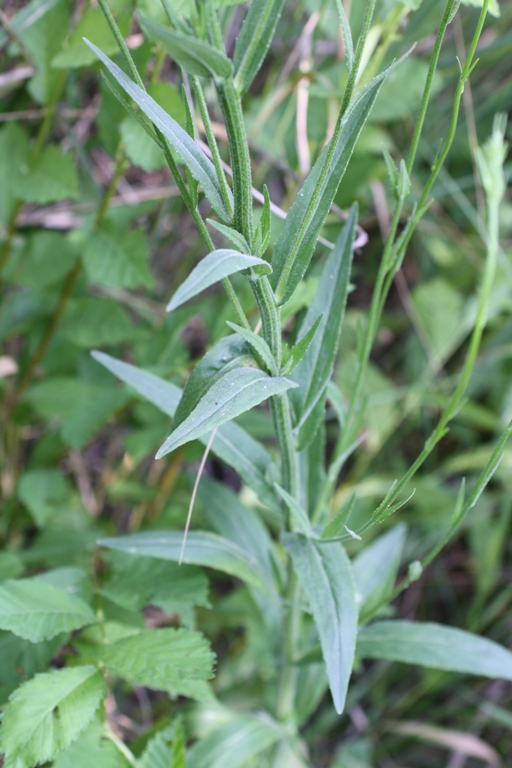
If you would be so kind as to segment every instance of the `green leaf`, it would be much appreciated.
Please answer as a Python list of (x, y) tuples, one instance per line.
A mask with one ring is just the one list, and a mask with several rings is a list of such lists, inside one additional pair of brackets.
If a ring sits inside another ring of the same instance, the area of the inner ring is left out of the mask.
[(347, 690), (353, 664), (358, 622), (355, 588), (350, 562), (343, 547), (338, 543), (321, 544), (297, 534), (282, 534), (283, 546), (290, 555), (295, 573), (302, 588), (308, 598), (319, 636), (334, 704), (336, 710), (340, 715), (344, 709)]
[(56, 754), (70, 745), (87, 726), (92, 719), (105, 694), (103, 674), (92, 666), (78, 666), (41, 674), (20, 686), (13, 694), (3, 716), (0, 731), (0, 751), (4, 753), (8, 761), (19, 768), (29, 768), (53, 759)]
[(29, 54), (31, 62), (34, 66), (36, 71), (29, 84), (27, 90), (34, 99), (41, 104), (48, 104), (58, 84), (60, 73), (53, 68), (52, 61), (55, 55), (60, 51), (65, 38), (69, 30), (69, 5), (68, 0), (42, 0), (42, 2), (31, 2), (9, 22), (21, 40), (24, 48)]
[(242, 327), (227, 320), (227, 325), (249, 343), (254, 352), (257, 359), (261, 359), (269, 371), (273, 376), (278, 374), (276, 362), (268, 345), (262, 337), (251, 330)]
[[(277, 470), (267, 450), (244, 430), (235, 423), (226, 423), (218, 430), (212, 445), (212, 452), (238, 472), (245, 483), (255, 491), (261, 501), (271, 507), (275, 505), (275, 496), (271, 483), (277, 476)], [(102, 352), (93, 352), (92, 356), (116, 376), (129, 385), (163, 412), (172, 417), (176, 412), (177, 424), (178, 405), (182, 391), (175, 385), (134, 366), (119, 361)], [(208, 366), (212, 377), (227, 364), (223, 357), (229, 358), (231, 346), (220, 346), (229, 340), (229, 345), (236, 341), (236, 348), (240, 349), (241, 339), (235, 335), (222, 340), (204, 356), (189, 378), (183, 396), (190, 384), (190, 398), (199, 400), (209, 376)], [(205, 445), (208, 441), (209, 435), (200, 439)], [(190, 412), (188, 406), (182, 410), (185, 415)], [(196, 371), (201, 370), (193, 382)]]
[(70, 300), (64, 313), (59, 332), (71, 342), (77, 346), (88, 349), (96, 345), (116, 344), (133, 338), (134, 329), (126, 311), (120, 304), (113, 300), (86, 296), (86, 297)]
[[(488, 10), (489, 13), (496, 17), (500, 17), (500, 10), (498, 0), (490, 0)], [(462, 4), (469, 6), (480, 7), (480, 9), (483, 5), (483, 0), (462, 0)]]
[(172, 725), (160, 731), (149, 740), (143, 754), (137, 762), (137, 768), (170, 768), (171, 764), (171, 746), (175, 732), (175, 727)]
[[(89, 7), (81, 15), (69, 38), (60, 51), (53, 59), (52, 64), (54, 68), (61, 69), (77, 68), (92, 65), (95, 61), (94, 54), (84, 45), (83, 38), (88, 38), (107, 54), (113, 55), (118, 52), (118, 46), (103, 13), (99, 7)], [(123, 35), (128, 34), (133, 3), (120, 0), (120, 2), (109, 2), (109, 4)]]
[(167, 691), (172, 695), (187, 694), (194, 689), (190, 682), (205, 681), (212, 677), (214, 656), (205, 637), (201, 633), (183, 629), (164, 628), (144, 631), (138, 634), (126, 637), (110, 645), (101, 647), (100, 651), (101, 659), (109, 671), (121, 677), (134, 685), (139, 685), (153, 689)]
[[(178, 717), (175, 727), (175, 734), (172, 747), (172, 764), (171, 768), (186, 768), (187, 761), (186, 760), (186, 742), (184, 729), (182, 719)], [(158, 768), (157, 766), (153, 767), (150, 768)]]
[(109, 221), (104, 221), (101, 226), (88, 234), (83, 254), (84, 266), (90, 281), (102, 285), (115, 288), (135, 288), (141, 286), (152, 288), (154, 281), (148, 267), (149, 258), (147, 240), (142, 229), (129, 230), (120, 228)]
[[(324, 150), (312, 169), (287, 216), (283, 230), (275, 245), (272, 259), (273, 273), (271, 280), (274, 287), (279, 283), (285, 264), (290, 253), (296, 254), (283, 293), (279, 298), (280, 303), (286, 303), (302, 279), (313, 254), (320, 233), (359, 136), (372, 108), (386, 73), (372, 82), (357, 95), (347, 110), (343, 119), (343, 124), (335, 150), (329, 173), (324, 181), (315, 205), (311, 205), (317, 192), (317, 187), (329, 145)], [(303, 235), (301, 230), (304, 220), (309, 225)]]
[(243, 23), (240, 34), (237, 40), (233, 60), (235, 71), (235, 84), (240, 94), (244, 93), (252, 83), (263, 62), (271, 42), (284, 5), (284, 0), (253, 0)]
[(322, 314), (318, 329), (304, 355), (291, 377), (298, 384), (298, 388), (291, 394), (291, 400), (296, 416), (296, 430), (299, 435), (299, 447), (306, 447), (316, 433), (316, 428), (307, 423), (314, 410), (325, 396), (325, 389), (331, 376), (338, 348), (347, 296), (352, 263), (353, 246), (358, 207), (354, 205), (333, 250), (324, 267), (319, 285), (313, 301), (307, 312), (299, 334), (299, 343), (313, 329), (318, 320), (318, 316)]
[(419, 665), (438, 669), (499, 679), (512, 680), (512, 652), (493, 641), (462, 630), (433, 623), (424, 623), (404, 621), (378, 621), (360, 630), (357, 643), (357, 654), (360, 658), (383, 659)]
[(188, 768), (244, 768), (249, 765), (252, 759), (284, 736), (285, 732), (282, 726), (265, 715), (241, 715), (235, 717), (211, 732), (203, 739), (195, 744), (189, 752), (187, 764)]
[(283, 373), (287, 375), (293, 371), (304, 356), (308, 349), (313, 339), (322, 319), (323, 315), (320, 315), (307, 332), (289, 351), (285, 366), (283, 368)]
[(83, 600), (52, 585), (31, 580), (7, 581), (0, 586), (0, 628), (11, 631), (18, 636), (33, 642), (48, 640), (63, 632), (74, 630), (95, 622), (96, 618), (95, 614)]
[(355, 507), (357, 499), (356, 495), (354, 492), (345, 503), (341, 509), (329, 523), (325, 528), (321, 536), (321, 540), (328, 540), (332, 538), (336, 538), (346, 534), (346, 525)]
[(46, 146), (34, 161), (27, 165), (22, 165), (19, 175), (11, 180), (16, 196), (25, 201), (42, 205), (64, 199), (75, 199), (79, 198), (78, 178), (73, 160), (70, 154), (62, 154), (60, 148), (56, 145), (51, 144)]
[(231, 62), (223, 52), (214, 48), (206, 42), (193, 36), (174, 31), (144, 17), (140, 19), (143, 30), (153, 41), (159, 43), (174, 60), (190, 74), (205, 77), (213, 76), (222, 79), (228, 78), (231, 74), (232, 67)]
[(238, 231), (231, 227), (226, 226), (212, 219), (207, 219), (207, 222), (214, 228), (222, 234), (234, 244), (241, 253), (247, 253), (250, 249), (245, 239)]
[(118, 750), (112, 741), (105, 737), (105, 724), (97, 717), (65, 751), (59, 753), (51, 768), (100, 768), (129, 768), (129, 764), (126, 759)]
[(16, 189), (12, 182), (19, 177), (23, 168), (28, 168), (30, 156), (30, 146), (27, 133), (13, 121), (0, 130), (0, 155), (2, 159), (0, 166), (0, 223), (7, 225), (13, 213), (16, 202)]
[[(272, 593), (272, 588), (263, 569), (251, 553), (233, 542), (209, 532), (191, 531), (188, 535), (183, 557), (183, 563), (204, 566), (218, 570), (245, 581), (264, 591)], [(182, 545), (183, 533), (176, 531), (156, 531), (130, 535), (126, 537), (102, 539), (98, 543), (102, 546), (123, 551), (133, 555), (142, 555), (175, 562), (179, 562)]]
[(122, 70), (90, 42), (86, 41), (89, 46), (104, 64), (117, 82), (168, 140), (173, 148), (194, 177), (202, 186), (203, 190), (215, 211), (223, 222), (230, 224), (230, 217), (224, 205), (214, 165), (183, 128), (169, 115), (144, 91), (124, 74)]
[(276, 490), (281, 498), (283, 499), (296, 522), (305, 536), (310, 537), (314, 537), (314, 532), (309, 517), (298, 502), (284, 489), (276, 483), (275, 484)]
[(37, 525), (43, 527), (65, 501), (69, 491), (69, 487), (65, 477), (62, 473), (54, 469), (38, 469), (24, 472), (18, 484), (17, 491), (18, 498), (25, 504)]
[(399, 568), (407, 529), (403, 523), (395, 526), (362, 549), (352, 561), (352, 567), (356, 585), (357, 597), (361, 609), (364, 605), (367, 611), (371, 611), (374, 605), (380, 603), (391, 590)]
[(271, 233), (271, 202), (267, 186), (264, 184), (264, 203), (258, 227), (257, 227), (255, 235), (255, 241), (257, 242), (256, 255), (262, 257), (269, 245)]
[(188, 416), (169, 436), (157, 453), (156, 457), (160, 458), (174, 450), (178, 447), (216, 429), (224, 423), (233, 419), (272, 396), (279, 394), (296, 385), (288, 379), (281, 377), (271, 377), (259, 370), (248, 368), (243, 368), (230, 371), (221, 377), (200, 400), (198, 404)]
[(68, 635), (66, 634), (55, 636), (52, 640), (35, 643), (28, 640), (24, 640), (10, 632), (0, 632), (0, 658), (2, 662), (0, 666), (0, 705), (3, 706), (14, 689), (27, 679), (31, 677), (36, 673), (47, 669), (48, 665), (58, 652), (61, 646), (66, 642)]
[(271, 270), (270, 266), (263, 260), (253, 256), (242, 254), (238, 251), (227, 249), (220, 249), (212, 252), (200, 261), (178, 289), (166, 308), (169, 313), (210, 286), (226, 277), (243, 270), (256, 266), (263, 270), (259, 274), (268, 274)]

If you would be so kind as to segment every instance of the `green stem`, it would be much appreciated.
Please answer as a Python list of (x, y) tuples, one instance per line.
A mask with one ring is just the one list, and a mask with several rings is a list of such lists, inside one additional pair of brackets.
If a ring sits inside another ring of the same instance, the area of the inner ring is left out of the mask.
[(348, 107), (352, 97), (357, 80), (364, 50), (371, 25), (376, 5), (376, 0), (371, 0), (367, 7), (362, 29), (357, 45), (354, 62), (350, 72), (342, 103), (341, 114), (343, 115)]

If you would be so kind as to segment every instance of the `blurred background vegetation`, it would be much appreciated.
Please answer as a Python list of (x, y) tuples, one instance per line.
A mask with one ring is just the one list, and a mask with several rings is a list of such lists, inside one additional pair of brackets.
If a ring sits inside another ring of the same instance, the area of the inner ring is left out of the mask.
[[(152, 459), (169, 428), (158, 411), (120, 386), (88, 353), (96, 347), (182, 384), (198, 356), (226, 332), (225, 320), (235, 320), (222, 292), (214, 290), (166, 317), (164, 303), (205, 250), (157, 148), (108, 91), (84, 35), (115, 59), (117, 46), (95, 2), (5, 0), (0, 13), (0, 468), (1, 475), (0, 580), (57, 567), (62, 583), (79, 567), (95, 570), (94, 540), (106, 534), (183, 525), (190, 494), (190, 479), (203, 449), (194, 444), (178, 450), (166, 461)], [(421, 447), (456, 377), (474, 318), (475, 295), (484, 255), (484, 198), (475, 172), (474, 148), (488, 137), (495, 112), (508, 110), (512, 101), (512, 4), (502, 1), (501, 16), (489, 16), (479, 50), (480, 61), (464, 94), (464, 112), (449, 159), (433, 191), (435, 202), (415, 236), (386, 306), (367, 384), (369, 409), (364, 443), (340, 479), (337, 495), (340, 504), (355, 490), (360, 501), (353, 527), (364, 520)], [(378, 662), (357, 671), (344, 718), (335, 717), (328, 699), (306, 728), (315, 766), (324, 766), (336, 754), (339, 768), (506, 766), (512, 753), (512, 692), (509, 685)], [(343, 46), (334, 0), (292, 0), (287, 3), (267, 60), (245, 102), (256, 190), (267, 184), (276, 209), (271, 226), (274, 239), (296, 191), (332, 131), (346, 77)], [(436, 29), (444, 6), (443, 0), (380, 0), (372, 37), (376, 51), (364, 79), (416, 43), (413, 53), (387, 80), (349, 167), (323, 236), (334, 241), (347, 206), (359, 200), (362, 227), (335, 381), (347, 390), (359, 323), (366, 313), (388, 223), (388, 192), (382, 146), (400, 158), (410, 142)], [(492, 315), (466, 402), (452, 428), (414, 482), (415, 493), (400, 519), (409, 526), (405, 562), (420, 556), (432, 546), (452, 509), (460, 480), (484, 468), (499, 433), (512, 417), (512, 198), (502, 205), (500, 269), (491, 304)], [(512, 450), (510, 445), (500, 468), (459, 536), (394, 606), (396, 614), (409, 619), (436, 620), (484, 634), (508, 646), (512, 635)], [(217, 574), (212, 577), (210, 605), (188, 620), (207, 632), (218, 655), (217, 695), (234, 706), (249, 700), (266, 682), (265, 643), (240, 586)], [(448, 128), (455, 83), (479, 10), (463, 7), (448, 31), (412, 183), (419, 190)], [(183, 74), (142, 38), (133, 10), (161, 19), (158, 0), (112, 0), (111, 6), (152, 95), (183, 125), (186, 117), (180, 94)], [(109, 707), (116, 732), (134, 742), (168, 711), (168, 699), (120, 687)], [(222, 13), (231, 53), (245, 7), (226, 3)], [(264, 437), (272, 433), (269, 413), (259, 409), (239, 419), (252, 433)], [(0, 661), (0, 706), (22, 677), (11, 665)], [(211, 457), (206, 474), (240, 491), (239, 478)], [(190, 708), (187, 727), (190, 736), (208, 731), (208, 708)], [(293, 305), (307, 305), (316, 284), (314, 264)], [(225, 150), (224, 130), (212, 90), (207, 92), (218, 140)], [(356, 34), (366, 4), (349, 0), (345, 4)], [(246, 312), (256, 314), (251, 293), (234, 278)], [(31, 661), (31, 672), (44, 669), (53, 653)], [(5, 633), (0, 633), (0, 656), (8, 659)], [(150, 609), (146, 621), (161, 622), (161, 611)], [(199, 503), (195, 521), (210, 527)]]

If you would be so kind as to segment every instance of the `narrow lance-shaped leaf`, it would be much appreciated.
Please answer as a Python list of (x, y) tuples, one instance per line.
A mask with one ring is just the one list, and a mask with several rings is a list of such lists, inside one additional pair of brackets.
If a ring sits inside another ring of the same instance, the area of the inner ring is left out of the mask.
[[(235, 543), (215, 534), (199, 531), (191, 531), (188, 536), (182, 559), (185, 564), (198, 565), (215, 569), (239, 578), (272, 595), (273, 585), (269, 583), (267, 575), (256, 559), (254, 555)], [(182, 532), (154, 531), (120, 537), (99, 540), (98, 544), (107, 548), (116, 549), (135, 555), (147, 556), (176, 562), (180, 560), (183, 538)]]
[(312, 425), (308, 420), (321, 398), (325, 397), (325, 389), (331, 376), (337, 352), (347, 297), (352, 263), (353, 245), (357, 216), (357, 206), (354, 205), (333, 250), (324, 267), (319, 285), (313, 301), (307, 313), (300, 332), (300, 339), (305, 337), (317, 321), (318, 315), (323, 313), (319, 326), (309, 347), (291, 377), (299, 386), (292, 394), (291, 399), (296, 415), (299, 447), (305, 447), (317, 431), (317, 425)]
[(157, 458), (161, 458), (178, 447), (197, 438), (231, 420), (270, 397), (279, 394), (296, 385), (288, 379), (281, 377), (271, 377), (259, 370), (248, 368), (232, 370), (218, 380), (204, 396), (192, 412), (169, 436), (157, 453)]
[(272, 39), (284, 5), (284, 0), (253, 0), (243, 23), (241, 31), (236, 44), (234, 56), (235, 76), (235, 84), (239, 93), (243, 94), (250, 86), (262, 64)]
[(0, 628), (11, 631), (18, 636), (34, 642), (50, 639), (63, 632), (74, 630), (95, 622), (96, 616), (89, 606), (80, 598), (52, 585), (31, 580), (15, 581), (11, 580), (4, 583), (0, 588)]
[(295, 574), (308, 599), (318, 632), (334, 705), (337, 712), (341, 713), (344, 708), (347, 690), (353, 664), (358, 620), (354, 582), (349, 560), (341, 544), (337, 543), (320, 544), (313, 540), (297, 534), (283, 534), (282, 539), (283, 545), (291, 557)]
[(259, 267), (260, 274), (268, 274), (271, 270), (270, 265), (265, 261), (254, 256), (246, 255), (231, 249), (220, 249), (212, 252), (199, 262), (176, 292), (166, 308), (169, 313), (207, 288), (226, 277), (252, 267)]
[(289, 350), (288, 357), (282, 372), (287, 375), (292, 372), (304, 356), (311, 343), (320, 323), (322, 319), (322, 315), (320, 315), (315, 322), (304, 336)]
[(188, 768), (244, 768), (252, 763), (252, 759), (265, 750), (274, 743), (286, 735), (285, 728), (264, 715), (240, 715), (233, 718), (208, 734), (205, 738), (197, 742), (189, 752), (187, 764)]
[[(358, 138), (374, 104), (386, 73), (362, 90), (354, 100), (345, 115), (330, 167), (317, 199), (316, 205), (312, 206), (312, 201), (317, 193), (317, 188), (326, 156), (330, 145), (326, 147), (312, 169), (287, 216), (282, 233), (275, 245), (272, 259), (273, 273), (271, 281), (275, 288), (280, 281), (286, 264), (289, 258), (293, 257), (293, 262), (278, 302), (283, 303), (291, 296), (300, 282), (308, 266), (316, 246), (317, 240), (349, 161)], [(304, 223), (308, 224), (304, 231)]]
[[(95, 359), (161, 411), (172, 417), (181, 409), (181, 399), (191, 384), (190, 398), (194, 405), (183, 409), (183, 419), (197, 403), (207, 388), (208, 377), (214, 378), (218, 373), (222, 373), (231, 361), (229, 348), (219, 348), (224, 339), (217, 346), (218, 358), (214, 360), (213, 349), (208, 352), (192, 373), (184, 391), (172, 383), (164, 380), (142, 369), (115, 359), (103, 352), (96, 351), (91, 354)], [(265, 447), (249, 435), (244, 429), (232, 422), (228, 422), (218, 429), (211, 448), (212, 452), (234, 469), (246, 484), (255, 491), (261, 501), (271, 507), (277, 506), (272, 484), (277, 477), (278, 471)], [(235, 339), (238, 346), (243, 340), (234, 335), (225, 339)], [(204, 366), (194, 382), (191, 381), (197, 369)], [(209, 435), (198, 438), (205, 444), (209, 441)], [(246, 353), (240, 352), (241, 358)]]
[(483, 676), (491, 678), (512, 680), (512, 652), (495, 642), (460, 629), (445, 626), (434, 623), (424, 623), (404, 621), (379, 621), (360, 630), (357, 641), (357, 655), (362, 658), (384, 659), (449, 671)]
[(214, 48), (206, 42), (193, 36), (174, 31), (155, 22), (145, 17), (141, 17), (140, 21), (143, 29), (152, 40), (160, 44), (171, 57), (190, 74), (205, 77), (213, 76), (222, 79), (230, 76), (232, 68), (231, 62), (224, 53)]
[(183, 128), (142, 89), (135, 83), (113, 62), (93, 44), (84, 40), (104, 64), (113, 77), (142, 111), (161, 132), (169, 142), (193, 176), (201, 185), (214, 210), (225, 223), (230, 224), (230, 217), (224, 205), (214, 165)]
[(227, 325), (244, 339), (252, 348), (257, 357), (261, 359), (267, 368), (274, 376), (278, 374), (276, 362), (266, 341), (260, 335), (249, 329), (240, 326), (227, 320)]

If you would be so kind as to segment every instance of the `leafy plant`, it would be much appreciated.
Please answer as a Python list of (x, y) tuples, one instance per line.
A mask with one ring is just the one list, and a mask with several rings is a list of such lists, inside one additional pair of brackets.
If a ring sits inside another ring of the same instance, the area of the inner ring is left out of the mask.
[[(459, 114), (488, 13), (500, 10), (481, 1), (471, 43), (457, 77), (446, 134), (428, 170), (418, 171), (421, 188), (412, 184), (445, 37), (459, 10), (458, 0), (448, 0), (436, 18), (437, 27), (408, 154), (397, 162), (385, 145), (382, 166), (388, 174), (387, 220), (367, 317), (357, 324), (346, 313), (347, 300), (359, 281), (353, 263), (361, 232), (355, 202), (332, 245), (330, 213), (343, 193), (353, 203), (348, 174), (385, 88), (411, 61), (406, 48), (388, 56), (399, 27), (419, 4), (370, 1), (349, 19), (341, 0), (332, 3), (345, 51), (337, 116), (274, 239), (271, 197), (266, 185), (258, 198), (242, 99), (257, 79), (286, 3), (277, 0), (251, 0), (230, 58), (230, 25), (240, 21), (236, 2), (163, 2), (162, 11), (140, 2), (137, 21), (148, 40), (134, 54), (125, 41), (132, 4), (99, 0), (103, 16), (88, 6), (65, 43), (62, 25), (35, 93), (48, 111), (33, 145), (23, 130), (8, 125), (0, 135), (7, 159), (3, 176), (15, 179), (0, 199), (4, 237), (0, 261), (10, 285), (22, 274), (28, 291), (13, 292), (0, 322), (4, 336), (21, 332), (39, 316), (47, 319), (46, 329), (25, 352), (22, 373), (5, 391), (4, 421), (28, 407), (45, 419), (66, 418), (50, 454), (60, 454), (62, 443), (81, 449), (112, 414), (129, 405), (134, 391), (173, 421), (164, 440), (161, 416), (146, 418), (143, 404), (136, 402), (144, 428), (134, 439), (148, 446), (161, 434), (166, 489), (176, 485), (186, 446), (197, 439), (206, 446), (192, 493), (186, 477), (178, 492), (190, 499), (186, 531), (159, 530), (162, 497), (146, 498), (147, 488), (121, 488), (141, 502), (125, 536), (105, 536), (89, 518), (72, 517), (77, 500), (56, 468), (29, 468), (17, 485), (16, 497), (42, 531), (22, 559), (14, 546), (0, 561), (0, 644), (11, 671), (1, 680), (5, 709), (0, 729), (0, 745), (7, 767), (28, 768), (44, 762), (89, 764), (88, 754), (101, 753), (107, 766), (305, 766), (314, 764), (314, 735), (307, 731), (329, 689), (336, 716), (343, 715), (360, 694), (352, 682), (366, 659), (403, 662), (437, 670), (512, 680), (512, 653), (493, 639), (442, 623), (396, 619), (392, 602), (417, 580), (464, 523), (499, 467), (512, 426), (509, 422), (467, 490), (463, 479), (450, 516), (410, 557), (400, 580), (406, 529), (386, 522), (413, 499), (413, 481), (464, 410), (499, 278), (499, 211), (505, 194), (506, 120), (496, 116), (489, 141), (475, 152), (485, 209), (485, 261), (468, 324), (469, 339), (455, 383), (441, 389), (430, 433), (372, 508), (355, 492), (348, 497), (339, 481), (357, 460), (372, 414), (372, 356), (387, 301), (420, 226), (426, 221), (457, 135)], [(59, 69), (92, 65), (92, 52), (102, 63), (103, 114), (100, 124), (116, 154), (111, 184), (77, 234), (57, 237), (55, 273), (51, 279), (37, 275), (38, 253), (49, 249), (43, 232), (17, 246), (17, 229), (23, 204), (78, 198), (79, 184), (73, 164), (46, 140), (49, 122), (66, 84)], [(144, 319), (150, 312), (129, 289), (151, 286), (145, 235), (136, 225), (137, 210), (111, 211), (112, 197), (129, 158), (151, 169), (167, 164), (183, 205), (197, 227), (206, 254), (186, 274), (167, 305), (169, 320), (158, 328), (134, 329), (131, 312)], [(194, 311), (187, 303), (220, 282), (230, 302), (213, 345), (198, 361), (182, 388), (168, 378), (169, 362), (182, 354), (178, 332)], [(128, 746), (111, 725), (112, 694), (143, 688), (196, 702), (172, 707), (186, 719), (160, 718), (153, 731)], [(250, 652), (236, 670), (220, 656), (214, 686), (215, 658), (206, 635), (215, 636), (215, 623), (244, 621)], [(99, 350), (80, 358), (84, 376), (76, 382), (59, 352), (131, 341), (139, 347), (140, 368)], [(25, 37), (31, 14), (42, 10), (37, 0), (10, 23), (8, 33), (30, 61), (44, 54)], [(242, 495), (201, 474), (210, 451), (241, 478)], [(156, 85), (167, 54), (182, 70), (183, 89), (163, 97)], [(13, 495), (17, 433), (3, 442), (3, 487)], [(237, 579), (210, 616), (205, 568), (213, 570), (212, 579)], [(265, 442), (252, 434), (247, 412), (267, 402), (272, 422), (259, 410)], [(219, 126), (210, 116), (214, 89), (223, 119), (229, 158), (218, 141)], [(78, 292), (85, 276), (108, 294), (102, 300)], [(187, 533), (197, 491), (204, 527)], [(48, 381), (33, 381), (42, 360), (57, 374)], [(430, 376), (409, 391), (421, 399), (433, 381)], [(328, 757), (331, 768), (356, 764), (340, 754)], [(209, 145), (196, 142), (196, 108)], [(261, 662), (263, 684), (244, 688)], [(97, 363), (128, 385), (122, 392)], [(385, 522), (387, 530), (371, 541), (366, 534)], [(417, 294), (413, 317), (422, 318), (422, 298)], [(156, 606), (157, 627), (143, 623)], [(90, 29), (96, 37), (83, 46), (79, 38)], [(199, 737), (186, 752), (186, 733)], [(58, 653), (59, 669), (44, 671)], [(331, 253), (314, 258), (326, 241)], [(230, 246), (215, 247), (220, 235)], [(188, 458), (200, 458), (192, 444)]]

